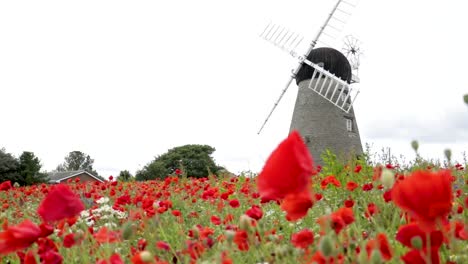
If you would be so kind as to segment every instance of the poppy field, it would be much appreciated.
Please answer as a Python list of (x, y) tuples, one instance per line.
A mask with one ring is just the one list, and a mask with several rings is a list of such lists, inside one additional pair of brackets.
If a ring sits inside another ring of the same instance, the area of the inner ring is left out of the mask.
[(421, 160), (410, 168), (401, 168), (396, 164), (372, 164), (363, 160), (326, 167), (316, 166), (298, 132), (292, 132), (274, 151), (257, 177), (213, 176), (195, 179), (185, 175), (182, 168), (162, 181), (120, 182), (112, 179), (106, 182), (83, 183), (71, 180), (65, 184), (16, 187), (10, 182), (0, 183), (0, 263), (97, 263), (101, 264), (138, 263), (170, 264), (175, 263), (269, 263), (449, 263), (468, 263), (468, 172), (464, 164), (448, 164), (442, 167)]

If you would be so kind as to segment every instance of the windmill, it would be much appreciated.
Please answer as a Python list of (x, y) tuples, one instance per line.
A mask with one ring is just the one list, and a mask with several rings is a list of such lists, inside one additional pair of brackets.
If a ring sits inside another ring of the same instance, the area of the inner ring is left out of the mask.
[[(295, 50), (301, 42), (303, 38), (287, 29), (278, 25), (270, 23), (261, 34), (263, 38), (299, 60), (298, 66), (293, 70), (290, 78), (258, 132), (259, 135), (285, 93), (294, 79), (299, 89), (289, 131), (298, 130), (302, 136), (317, 164), (322, 164), (321, 155), (327, 149), (340, 156), (348, 158), (352, 155), (362, 154), (362, 146), (353, 106), (356, 98), (359, 93), (359, 89), (356, 85), (359, 81), (358, 74), (360, 50), (357, 40), (350, 36), (346, 36), (342, 50), (344, 54), (336, 49), (329, 47), (321, 36), (331, 37), (333, 33), (328, 31), (340, 31), (338, 24), (343, 26), (346, 22), (339, 14), (350, 17), (350, 12), (345, 8), (353, 8), (355, 4), (342, 0), (338, 0), (312, 42), (306, 53), (302, 56)], [(316, 48), (318, 42), (324, 46)]]

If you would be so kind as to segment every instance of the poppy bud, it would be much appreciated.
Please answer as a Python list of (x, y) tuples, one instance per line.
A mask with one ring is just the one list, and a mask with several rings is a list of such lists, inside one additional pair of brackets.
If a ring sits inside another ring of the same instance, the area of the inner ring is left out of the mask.
[(193, 238), (198, 238), (200, 233), (200, 232), (199, 228), (195, 225), (194, 225), (191, 230), (193, 235)]
[(279, 246), (275, 248), (274, 253), (275, 253), (275, 257), (280, 258), (284, 257), (290, 254), (291, 252), (290, 248), (289, 248), (286, 246)]
[(450, 149), (446, 149), (444, 152), (444, 154), (448, 162), (450, 163), (451, 159), (451, 156), (452, 154)]
[(225, 233), (226, 239), (228, 243), (232, 243), (233, 240), (236, 233), (234, 231), (230, 230), (226, 230)]
[(419, 147), (418, 141), (417, 140), (413, 140), (411, 143), (411, 145), (414, 151), (417, 152)]
[(371, 254), (370, 259), (370, 263), (373, 264), (378, 264), (383, 263), (382, 258), (382, 256), (379, 250), (374, 249)]
[(423, 245), (423, 243), (421, 237), (417, 236), (411, 239), (411, 245), (416, 249), (421, 250)]
[(124, 224), (122, 232), (122, 238), (125, 240), (129, 240), (132, 236), (134, 232), (134, 225), (130, 222), (128, 222)]
[(320, 242), (319, 246), (320, 250), (325, 257), (328, 257), (333, 255), (333, 250), (334, 252), (333, 246), (333, 240), (328, 236), (324, 236)]
[(144, 263), (151, 262), (153, 261), (153, 257), (151, 253), (148, 251), (143, 251), (141, 252), (140, 253), (140, 258)]
[(252, 221), (253, 219), (247, 215), (244, 214), (240, 216), (240, 223), (239, 225), (240, 229), (247, 230), (245, 231), (251, 230), (252, 225)]
[(394, 175), (393, 171), (388, 169), (384, 168), (381, 175), (381, 181), (384, 187), (388, 189), (392, 188), (392, 187), (394, 183)]

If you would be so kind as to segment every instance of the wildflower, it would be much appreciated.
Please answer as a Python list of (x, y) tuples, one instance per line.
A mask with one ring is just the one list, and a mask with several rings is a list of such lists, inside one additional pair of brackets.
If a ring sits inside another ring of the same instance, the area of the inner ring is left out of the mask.
[(308, 229), (304, 229), (292, 235), (291, 242), (295, 247), (304, 249), (310, 246), (314, 241), (314, 236), (313, 232)]
[(346, 188), (350, 191), (354, 191), (357, 187), (358, 189), (359, 185), (353, 181), (349, 181), (346, 185)]
[(453, 194), (451, 188), (451, 175), (449, 170), (444, 170), (439, 172), (419, 171), (415, 172), (404, 180), (394, 186), (391, 195), (395, 204), (407, 212), (419, 222), (424, 230), (429, 231), (435, 227), (436, 221), (445, 219), (452, 209)]
[(109, 202), (109, 198), (107, 197), (102, 197), (97, 200), (96, 201), (97, 204), (107, 204)]
[(15, 226), (10, 226), (6, 227), (4, 231), (0, 232), (0, 254), (6, 254), (29, 247), (31, 245), (41, 236), (41, 229), (35, 224), (29, 220), (25, 220), (19, 224)]
[(0, 191), (6, 191), (12, 188), (12, 186), (11, 181), (5, 181), (1, 183), (0, 184)]
[(355, 169), (354, 170), (355, 173), (358, 173), (362, 170), (362, 166), (360, 165), (356, 165)]
[(221, 223), (221, 219), (217, 216), (214, 215), (210, 217), (212, 218), (210, 219), (213, 224), (216, 225), (220, 225)]
[(229, 202), (229, 204), (232, 208), (236, 208), (240, 206), (240, 204), (238, 200), (236, 199), (231, 200)]
[(304, 190), (303, 192), (296, 194), (291, 194), (286, 197), (281, 204), (281, 209), (286, 212), (286, 219), (289, 221), (294, 221), (298, 220), (302, 218), (306, 215), (308, 210), (313, 206), (313, 202), (311, 196), (310, 190)]
[(272, 153), (268, 159), (263, 169), (258, 177), (257, 184), (260, 195), (265, 199), (270, 200), (280, 200), (285, 198), (288, 194), (295, 193), (299, 193), (308, 188), (312, 174), (312, 158), (305, 144), (297, 131), (293, 131)]
[(384, 233), (380, 233), (375, 237), (377, 238), (369, 240), (366, 245), (366, 250), (368, 254), (368, 257), (372, 257), (371, 256), (372, 251), (376, 249), (379, 250), (381, 255), (383, 259), (389, 261), (392, 257), (392, 250), (390, 247), (389, 241)]
[(101, 228), (100, 229), (97, 233), (93, 234), (93, 236), (97, 242), (102, 243), (111, 243), (120, 241), (121, 236), (120, 232), (111, 231), (105, 226)]
[(173, 216), (174, 216), (178, 217), (181, 216), (181, 212), (178, 210), (172, 210), (172, 212), (171, 212)]
[(367, 207), (367, 209), (365, 213), (365, 217), (368, 218), (369, 218), (375, 214), (377, 211), (378, 213), (378, 207), (374, 204), (376, 203), (369, 203)]
[(156, 248), (166, 251), (169, 251), (170, 250), (170, 246), (167, 242), (163, 241), (159, 241), (157, 242), (156, 243)]
[(256, 220), (260, 220), (261, 219), (263, 215), (263, 211), (262, 211), (261, 207), (257, 206), (258, 205), (254, 205), (249, 209), (247, 210), (245, 214), (252, 218)]
[[(417, 250), (421, 249), (425, 250), (427, 247), (427, 236), (428, 232), (424, 231), (418, 224), (413, 222), (409, 224), (401, 226), (398, 230), (396, 237), (396, 240), (402, 244), (412, 249), (417, 249)], [(430, 247), (438, 249), (442, 245), (443, 239), (443, 235), (441, 231), (437, 230), (429, 232)], [(419, 247), (413, 243), (416, 238), (423, 242)]]
[(152, 254), (148, 251), (143, 251), (135, 253), (131, 259), (131, 262), (134, 264), (138, 264), (153, 263), (154, 259)]
[(315, 193), (314, 195), (315, 201), (319, 201), (323, 198), (323, 194), (319, 193)]
[(337, 187), (341, 187), (341, 183), (338, 181), (334, 175), (330, 175), (321, 181), (321, 187), (322, 189), (326, 189), (329, 183)]
[(350, 208), (354, 206), (354, 201), (351, 199), (346, 199), (344, 203), (345, 207)]
[(235, 232), (234, 239), (233, 238), (234, 243), (238, 246), (238, 249), (242, 251), (246, 251), (249, 250), (248, 237), (248, 233), (244, 230), (239, 230)]
[(73, 217), (79, 215), (81, 211), (85, 209), (82, 201), (67, 185), (59, 184), (52, 189), (41, 203), (39, 206), (37, 211), (38, 213), (44, 221), (58, 221), (67, 218)]
[(373, 184), (371, 183), (366, 183), (368, 184), (364, 184), (362, 188), (363, 191), (369, 191), (373, 189)]

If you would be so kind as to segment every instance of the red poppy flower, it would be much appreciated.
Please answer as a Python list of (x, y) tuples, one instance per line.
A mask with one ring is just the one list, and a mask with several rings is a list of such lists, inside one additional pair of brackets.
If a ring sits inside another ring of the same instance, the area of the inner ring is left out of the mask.
[(313, 232), (308, 229), (304, 229), (292, 235), (291, 240), (291, 242), (295, 247), (304, 249), (310, 246), (314, 241), (314, 236)]
[(344, 203), (345, 207), (350, 208), (354, 206), (354, 201), (352, 199), (348, 199), (347, 201), (346, 199)]
[(334, 212), (330, 215), (323, 216), (317, 219), (317, 222), (321, 227), (322, 232), (324, 232), (331, 228), (335, 231), (336, 234), (339, 234), (342, 230), (344, 228), (355, 221), (354, 214), (351, 208), (349, 208), (343, 207), (345, 208), (341, 208)]
[(358, 173), (362, 170), (362, 166), (360, 165), (356, 165), (355, 169), (354, 170), (355, 173)]
[(332, 214), (334, 214), (338, 216), (343, 220), (346, 225), (348, 225), (354, 222), (355, 220), (353, 210), (350, 208), (344, 207), (339, 209)]
[[(414, 222), (409, 224), (401, 226), (398, 231), (396, 236), (396, 240), (402, 244), (410, 248), (415, 249), (421, 249), (425, 250), (427, 247), (427, 233), (416, 223)], [(441, 231), (431, 231), (430, 234), (430, 247), (436, 248), (438, 249), (442, 245), (443, 241), (443, 235)], [(418, 237), (421, 241), (421, 248), (417, 248), (412, 242)]]
[(389, 242), (385, 234), (383, 233), (379, 233), (376, 238), (377, 239), (370, 239), (366, 245), (366, 250), (368, 254), (369, 258), (373, 250), (375, 249), (379, 250), (384, 260), (389, 261), (392, 257), (392, 250), (390, 246)]
[(0, 232), (0, 254), (6, 254), (29, 247), (31, 245), (41, 236), (41, 229), (35, 224), (29, 220), (25, 220), (19, 224), (15, 226), (8, 226), (4, 231)]
[(321, 188), (323, 189), (327, 188), (328, 184), (331, 184), (337, 187), (341, 187), (341, 183), (338, 181), (334, 175), (329, 175), (321, 181)]
[(315, 201), (319, 201), (323, 198), (323, 194), (319, 193), (315, 193), (314, 195), (315, 197)]
[(220, 225), (221, 223), (221, 219), (217, 216), (214, 215), (210, 217), (212, 218), (210, 219), (213, 224), (216, 225)]
[(254, 205), (249, 209), (247, 210), (245, 214), (252, 218), (256, 220), (260, 220), (261, 219), (263, 215), (263, 211), (262, 211), (261, 207), (257, 206), (258, 205)]
[(372, 216), (376, 213), (378, 212), (378, 207), (374, 204), (376, 203), (369, 203), (367, 207), (367, 210), (365, 212), (365, 216), (366, 218), (370, 218)]
[(1, 183), (0, 184), (0, 191), (5, 191), (11, 189), (12, 187), (11, 181), (5, 181)]
[(363, 191), (369, 191), (373, 189), (373, 184), (371, 183), (366, 183), (368, 184), (364, 184), (362, 188)]
[(170, 246), (167, 242), (163, 241), (157, 241), (156, 243), (156, 247), (159, 249), (166, 251), (169, 251), (170, 250)]
[(229, 204), (232, 208), (236, 208), (240, 206), (240, 204), (238, 200), (236, 199), (231, 200), (229, 202)]
[(99, 231), (97, 233), (93, 234), (93, 236), (97, 242), (102, 243), (111, 243), (120, 241), (121, 236), (120, 232), (112, 231), (108, 230), (107, 227), (103, 226), (105, 227), (101, 227)]
[(295, 221), (300, 219), (304, 217), (307, 213), (309, 209), (313, 206), (313, 202), (310, 191), (306, 189), (300, 193), (296, 194), (288, 194), (281, 204), (281, 209), (286, 212), (286, 219), (289, 221)]
[(391, 188), (389, 191), (388, 189), (385, 193), (384, 191), (383, 197), (385, 202), (387, 203), (391, 201), (392, 200), (391, 193), (392, 193)]
[(272, 153), (268, 159), (263, 169), (257, 179), (257, 186), (260, 194), (263, 200), (280, 200), (285, 198), (288, 194), (295, 193), (301, 193), (304, 189), (308, 188), (310, 179), (313, 173), (313, 165), (312, 158), (305, 144), (297, 131), (293, 131)]
[(451, 211), (452, 207), (453, 195), (451, 185), (451, 174), (449, 170), (442, 170), (437, 172), (423, 171), (416, 171), (410, 176), (399, 182), (393, 187), (391, 196), (395, 204), (407, 212), (419, 222), (424, 230), (429, 231), (434, 228), (437, 220), (444, 220)]
[(358, 189), (359, 185), (353, 181), (349, 181), (346, 185), (346, 188), (350, 191), (354, 191), (357, 187)]
[(233, 242), (234, 241), (238, 247), (239, 250), (244, 251), (248, 251), (249, 249), (248, 239), (248, 235), (246, 231), (244, 230), (237, 230), (234, 236)]
[(52, 189), (44, 199), (39, 206), (37, 211), (44, 221), (58, 221), (67, 218), (76, 216), (85, 209), (84, 205), (80, 198), (74, 193), (72, 191), (68, 186), (63, 184), (59, 184), (59, 185), (52, 187)]
[[(424, 264), (429, 263), (425, 260), (429, 257), (422, 251), (416, 250), (411, 250), (403, 256), (401, 258), (404, 262), (406, 264)], [(431, 257), (431, 264), (440, 264), (440, 258), (438, 249), (434, 248), (431, 248), (430, 259)]]

